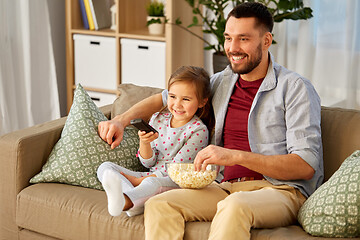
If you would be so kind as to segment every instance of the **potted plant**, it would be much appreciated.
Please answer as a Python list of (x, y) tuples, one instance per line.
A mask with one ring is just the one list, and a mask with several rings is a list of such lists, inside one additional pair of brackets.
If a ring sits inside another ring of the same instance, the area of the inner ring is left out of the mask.
[(158, 35), (163, 34), (164, 32), (165, 17), (164, 12), (164, 3), (158, 0), (150, 0), (146, 6), (146, 10), (148, 15), (147, 18), (147, 25), (149, 30), (149, 34)]
[[(224, 38), (223, 34), (225, 29), (226, 19), (224, 11), (229, 4), (233, 7), (244, 2), (261, 2), (267, 7), (272, 14), (275, 22), (280, 22), (287, 19), (297, 20), (304, 19), (308, 19), (312, 17), (312, 9), (308, 7), (304, 7), (303, 0), (228, 0), (185, 0), (190, 6), (194, 15), (192, 23), (186, 27), (182, 26), (181, 20), (178, 18), (174, 24), (182, 28), (204, 41), (205, 45), (204, 50), (214, 50), (213, 58), (214, 72), (221, 70), (228, 64), (223, 47), (224, 45)], [(212, 35), (216, 38), (217, 42), (216, 44), (212, 44), (203, 37), (196, 34), (188, 29), (197, 26), (203, 27), (203, 33)], [(202, 12), (202, 6), (205, 6), (205, 10)], [(220, 66), (218, 66), (217, 61), (220, 61)]]

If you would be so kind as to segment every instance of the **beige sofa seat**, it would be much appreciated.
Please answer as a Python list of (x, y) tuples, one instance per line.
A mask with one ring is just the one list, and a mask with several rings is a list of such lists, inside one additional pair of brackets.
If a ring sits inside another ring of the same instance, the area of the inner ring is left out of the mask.
[(103, 191), (98, 191), (64, 184), (48, 183), (42, 183), (30, 186), (19, 193), (17, 200), (18, 204), (16, 218), (16, 222), (19, 227), (61, 239), (100, 239), (99, 236), (103, 239), (137, 239), (138, 234), (142, 235), (144, 231), (143, 220), (143, 215), (129, 219), (125, 214), (115, 218), (108, 216), (106, 197)]
[[(29, 240), (58, 239), (81, 240), (118, 239), (133, 240), (144, 239), (143, 215), (130, 218), (123, 214), (118, 217), (112, 217), (108, 214), (106, 196), (103, 191), (55, 183), (45, 183), (30, 185), (28, 180), (40, 171), (55, 144), (60, 137), (66, 118), (56, 120), (7, 134), (0, 137), (0, 160), (1, 168), (0, 177), (1, 181), (0, 190), (0, 240), (24, 239)], [(338, 168), (344, 159), (354, 151), (360, 148), (360, 111), (322, 107), (322, 134), (323, 138), (325, 175), (327, 180)], [(252, 229), (251, 239), (262, 240), (304, 240), (330, 239), (328, 238), (316, 238), (309, 235), (298, 225), (272, 229)], [(132, 86), (122, 86), (124, 98), (120, 97), (113, 105), (106, 106), (101, 109), (108, 117), (111, 113), (111, 109), (122, 112), (140, 99), (160, 90), (149, 89)], [(184, 239), (202, 240), (207, 238), (210, 227), (210, 222), (188, 222), (186, 226)], [(139, 88), (142, 94), (133, 94), (139, 92)]]

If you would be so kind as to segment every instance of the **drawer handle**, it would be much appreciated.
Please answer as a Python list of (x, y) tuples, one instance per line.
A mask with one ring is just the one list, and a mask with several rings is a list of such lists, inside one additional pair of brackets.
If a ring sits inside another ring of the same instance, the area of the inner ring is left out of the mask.
[(100, 42), (98, 41), (90, 41), (90, 44), (95, 45), (100, 45)]
[(95, 97), (91, 97), (92, 100), (95, 101), (100, 101), (100, 98)]
[(150, 48), (148, 46), (144, 46), (138, 45), (138, 49), (143, 49), (148, 50)]

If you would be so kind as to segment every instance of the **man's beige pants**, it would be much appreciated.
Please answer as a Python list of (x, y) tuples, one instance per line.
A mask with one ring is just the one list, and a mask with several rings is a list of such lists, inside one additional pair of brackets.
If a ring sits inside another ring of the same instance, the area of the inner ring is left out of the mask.
[(271, 228), (290, 225), (296, 221), (298, 211), (306, 199), (299, 191), (292, 187), (285, 185), (275, 186), (265, 180), (257, 180), (255, 181), (249, 181), (232, 183), (226, 182), (219, 184), (215, 183), (206, 188), (198, 190), (186, 189), (182, 189), (172, 190), (158, 195), (148, 200), (145, 204), (145, 239), (150, 240), (178, 240), (183, 239), (184, 234), (185, 222), (192, 221), (212, 221), (209, 239), (217, 240), (221, 239), (232, 240), (230, 239), (243, 240), (250, 239), (250, 232), (251, 228)]

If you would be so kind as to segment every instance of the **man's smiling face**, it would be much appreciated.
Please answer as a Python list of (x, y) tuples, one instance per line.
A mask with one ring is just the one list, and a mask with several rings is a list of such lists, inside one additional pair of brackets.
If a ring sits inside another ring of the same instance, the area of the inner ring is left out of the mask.
[(255, 18), (240, 18), (230, 17), (227, 22), (224, 34), (225, 38), (224, 48), (232, 68), (235, 73), (242, 74), (248, 74), (258, 67), (262, 60), (263, 56), (263, 36), (264, 36), (262, 28), (258, 26), (256, 26), (256, 22)]

